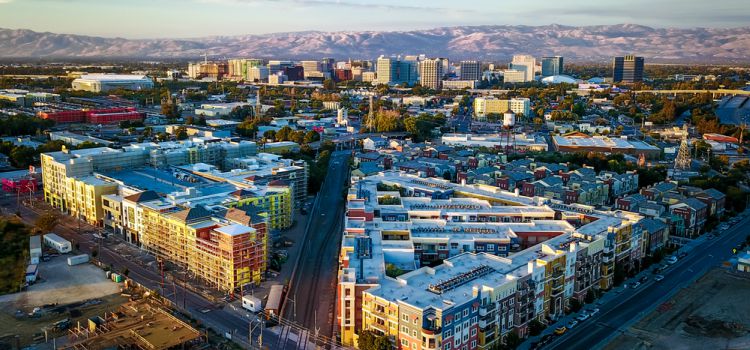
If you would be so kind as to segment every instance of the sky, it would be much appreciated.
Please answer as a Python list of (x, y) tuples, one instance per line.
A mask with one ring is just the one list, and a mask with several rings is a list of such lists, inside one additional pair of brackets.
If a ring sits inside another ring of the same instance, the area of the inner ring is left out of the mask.
[(190, 38), (217, 35), (235, 35), (314, 30), (321, 31), (344, 31), (353, 30), (398, 31), (462, 25), (595, 25), (629, 23), (658, 27), (731, 27), (750, 26), (750, 13), (747, 0), (535, 0), (529, 1), (483, 0), (225, 0), (0, 0), (0, 28), (22, 29), (109, 37), (140, 38)]

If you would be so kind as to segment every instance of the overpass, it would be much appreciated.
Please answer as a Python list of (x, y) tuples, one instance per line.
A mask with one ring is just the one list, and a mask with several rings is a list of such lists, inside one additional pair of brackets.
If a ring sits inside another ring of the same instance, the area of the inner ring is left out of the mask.
[(746, 96), (750, 96), (750, 91), (737, 89), (714, 89), (712, 90), (633, 90), (632, 92), (636, 94), (648, 93), (666, 95), (671, 95), (675, 96), (679, 94), (705, 94), (710, 93), (714, 99), (718, 96), (724, 96), (728, 95), (737, 96), (743, 95)]

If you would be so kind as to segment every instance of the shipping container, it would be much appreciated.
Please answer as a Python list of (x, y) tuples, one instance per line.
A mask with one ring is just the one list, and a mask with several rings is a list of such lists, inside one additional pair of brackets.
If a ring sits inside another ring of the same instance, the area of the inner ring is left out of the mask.
[(242, 307), (252, 312), (256, 313), (262, 311), (262, 304), (261, 300), (253, 296), (243, 296), (242, 299)]
[(62, 254), (69, 253), (72, 249), (71, 243), (63, 238), (54, 233), (49, 233), (44, 235), (44, 241), (45, 245), (49, 246), (57, 251)]
[(284, 288), (284, 286), (278, 284), (271, 286), (265, 308), (266, 313), (270, 316), (274, 315), (278, 315), (281, 306)]
[(73, 256), (67, 258), (67, 262), (69, 266), (72, 266), (81, 264), (85, 263), (89, 261), (89, 255), (87, 254), (82, 254), (80, 255)]

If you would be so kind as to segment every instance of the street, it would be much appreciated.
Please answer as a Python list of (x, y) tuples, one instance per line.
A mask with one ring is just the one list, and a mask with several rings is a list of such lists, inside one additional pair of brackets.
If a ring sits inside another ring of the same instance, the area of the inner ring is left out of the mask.
[[(205, 326), (211, 328), (219, 334), (230, 335), (232, 340), (246, 348), (259, 348), (260, 328), (257, 321), (252, 337), (252, 343), (248, 342), (251, 325), (250, 321), (254, 316), (244, 310), (233, 307), (224, 307), (223, 303), (214, 304), (184, 286), (178, 281), (166, 278), (163, 289), (161, 275), (154, 269), (137, 263), (137, 259), (131, 259), (108, 246), (113, 242), (112, 237), (101, 241), (92, 234), (98, 232), (99, 228), (61, 214), (61, 218), (54, 230), (57, 234), (71, 241), (74, 246), (78, 243), (78, 251), (89, 254), (94, 250), (98, 251), (97, 259), (105, 265), (110, 265), (116, 270), (128, 269), (128, 278), (152, 290), (157, 291), (165, 298), (171, 301), (174, 307), (191, 316)], [(264, 329), (262, 339), (263, 349), (303, 349), (312, 347), (306, 341), (298, 346), (294, 339), (304, 332), (292, 327), (276, 327), (272, 329)], [(36, 194), (33, 198), (35, 207), (22, 205), (17, 209), (21, 215), (21, 219), (29, 225), (33, 225), (37, 217), (47, 209), (42, 196)], [(5, 214), (15, 213), (17, 199), (15, 195), (2, 195), (0, 199), (0, 206)], [(20, 198), (28, 200), (28, 194)]]
[(310, 219), (305, 235), (305, 240), (286, 298), (283, 315), (288, 319), (318, 334), (322, 343), (332, 343), (334, 323), (338, 253), (340, 247), (344, 206), (343, 192), (349, 177), (348, 161), (350, 153), (346, 151), (334, 152), (329, 163), (329, 170), (314, 205), (309, 214)]
[[(599, 314), (583, 322), (547, 344), (543, 349), (583, 349), (600, 348), (617, 335), (626, 331), (628, 327), (667, 300), (681, 289), (691, 284), (710, 269), (731, 258), (731, 249), (744, 240), (748, 232), (745, 225), (750, 224), (750, 217), (745, 217), (736, 225), (722, 232), (720, 236), (711, 240), (706, 240), (706, 235), (680, 250), (689, 254), (663, 272), (664, 279), (658, 282), (651, 278), (637, 289), (617, 287), (606, 293), (593, 307), (597, 307), (601, 310)], [(543, 334), (551, 333), (555, 328), (565, 324), (568, 320), (572, 319), (571, 315), (548, 327)], [(639, 275), (623, 284), (636, 280), (642, 275), (652, 276), (650, 270), (645, 270)], [(527, 348), (530, 342), (526, 341), (521, 348)]]

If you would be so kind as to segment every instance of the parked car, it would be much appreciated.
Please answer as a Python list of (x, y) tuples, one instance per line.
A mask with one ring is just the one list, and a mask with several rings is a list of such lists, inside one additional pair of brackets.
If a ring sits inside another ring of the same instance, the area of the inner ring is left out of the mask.
[(590, 317), (592, 317), (599, 313), (600, 309), (598, 308), (593, 308), (595, 309), (591, 309), (589, 312)]
[(634, 282), (631, 284), (631, 288), (635, 289), (636, 288), (640, 286), (642, 284), (639, 282)]
[(555, 334), (560, 335), (564, 334), (567, 330), (568, 329), (564, 326), (562, 326), (557, 328), (556, 328), (554, 332)]
[(673, 256), (671, 256), (666, 259), (666, 262), (671, 265), (677, 262), (677, 257)]
[(644, 276), (640, 278), (638, 282), (643, 283), (644, 283), (648, 280), (648, 276)]
[(583, 321), (587, 320), (590, 316), (590, 315), (587, 311), (583, 311), (575, 318), (579, 321)]
[(578, 321), (576, 320), (570, 320), (567, 324), (567, 328), (569, 329), (573, 329), (578, 323)]
[(654, 280), (658, 282), (659, 281), (663, 280), (664, 278), (664, 276), (662, 275), (656, 275), (655, 277), (654, 275)]

